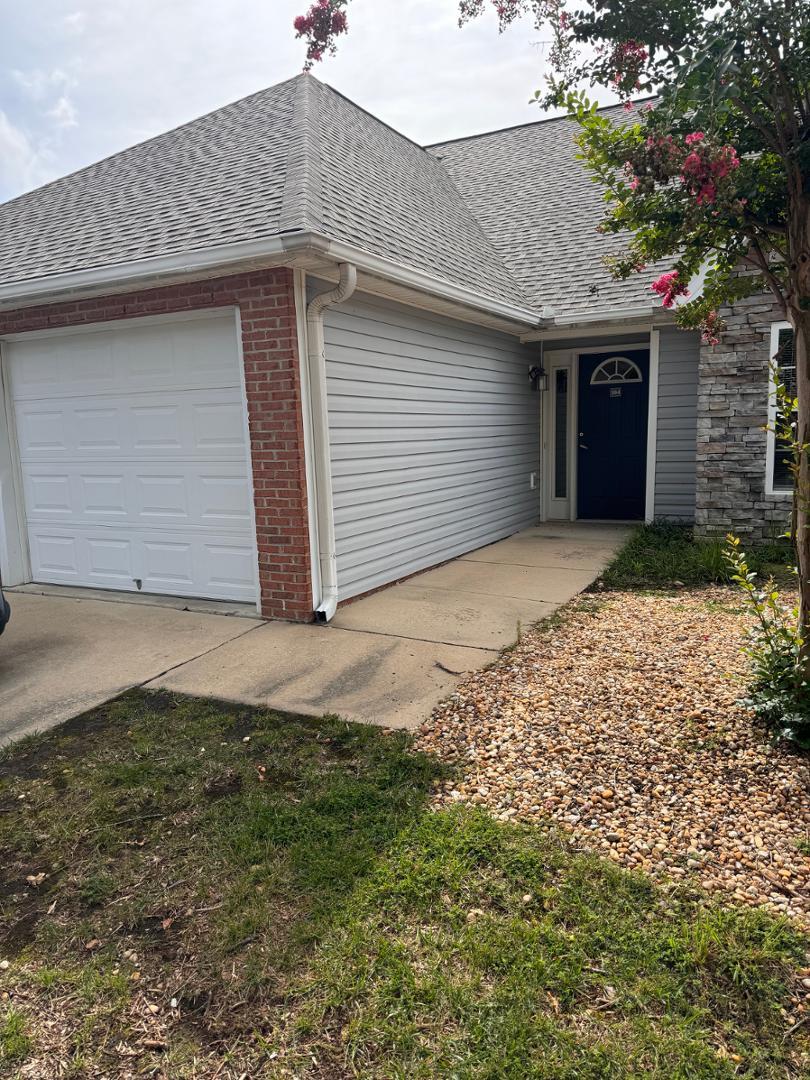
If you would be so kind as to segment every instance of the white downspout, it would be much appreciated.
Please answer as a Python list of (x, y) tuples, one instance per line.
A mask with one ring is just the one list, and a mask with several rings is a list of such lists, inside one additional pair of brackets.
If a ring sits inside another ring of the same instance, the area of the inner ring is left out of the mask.
[(357, 283), (357, 268), (351, 263), (341, 263), (339, 283), (336, 288), (315, 296), (307, 308), (307, 352), (312, 420), (316, 500), (317, 543), (320, 573), (320, 599), (315, 608), (315, 621), (325, 623), (332, 619), (336, 611), (338, 599), (337, 564), (332, 483), (323, 314), (326, 310), (349, 299), (355, 291)]

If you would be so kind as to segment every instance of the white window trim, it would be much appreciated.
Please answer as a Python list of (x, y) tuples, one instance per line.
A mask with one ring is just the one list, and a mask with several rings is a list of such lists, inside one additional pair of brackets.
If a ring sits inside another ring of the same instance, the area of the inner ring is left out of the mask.
[(657, 463), (658, 415), (659, 393), (660, 336), (658, 329), (652, 329), (650, 333), (649, 346), (648, 412), (645, 500), (645, 523), (650, 524), (655, 520), (655, 503)]
[(784, 321), (771, 324), (768, 376), (768, 411), (765, 472), (765, 493), (767, 497), (782, 499), (792, 497), (792, 490), (781, 488), (773, 488), (773, 473), (775, 458), (775, 435), (773, 428), (777, 413), (777, 407), (773, 374), (770, 364), (779, 347), (779, 333), (784, 330), (792, 330), (791, 323)]

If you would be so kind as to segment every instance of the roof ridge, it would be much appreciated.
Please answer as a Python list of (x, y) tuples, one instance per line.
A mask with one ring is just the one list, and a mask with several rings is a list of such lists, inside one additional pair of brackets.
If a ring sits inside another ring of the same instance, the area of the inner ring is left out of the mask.
[(318, 79), (314, 76), (310, 76), (314, 81), (327, 90), (373, 120), (378, 124), (386, 128), (405, 141), (409, 143), (422, 152), (427, 152), (424, 146), (389, 123), (376, 115), (330, 84)]
[[(374, 125), (384, 128), (417, 151), (418, 156), (432, 172), (436, 171), (436, 181), (440, 175), (442, 180), (455, 195), (459, 206), (493, 264), (498, 267), (504, 278), (521, 302), (530, 306), (522, 287), (501, 254), (487, 234), (473, 208), (463, 196), (450, 172), (438, 156), (429, 152), (421, 145), (344, 94), (327, 83), (316, 80), (322, 93), (332, 95), (346, 105), (367, 117)], [(320, 170), (320, 157), (318, 157), (318, 179), (319, 183), (322, 174)], [(316, 109), (313, 114), (316, 122), (320, 114)], [(318, 123), (317, 130), (319, 137), (321, 129)], [(320, 154), (319, 144), (315, 152)], [(313, 135), (315, 127), (313, 123)]]
[(311, 229), (322, 232), (323, 224), (323, 210), (319, 139), (317, 135), (312, 107), (311, 89), (314, 79), (305, 72), (297, 82), (286, 162), (284, 187), (279, 218), (279, 231), (283, 233)]
[[(449, 139), (438, 141), (430, 144), (426, 144), (422, 147), (427, 153), (438, 147), (469, 141), (489, 136), (570, 119), (570, 115), (566, 112), (553, 116), (545, 116), (537, 120), (525, 122)], [(658, 94), (652, 94), (645, 97), (631, 100), (633, 105), (640, 105), (658, 98)], [(614, 104), (601, 106), (596, 111), (600, 113), (615, 109), (624, 108), (623, 102), (618, 102)]]
[(501, 267), (507, 278), (514, 286), (516, 294), (527, 307), (532, 306), (527, 295), (518, 279), (493, 241), (492, 237), (487, 233), (475, 209), (468, 199), (464, 197), (454, 178), (439, 156), (427, 154), (437, 162), (465, 209), (484, 243)]

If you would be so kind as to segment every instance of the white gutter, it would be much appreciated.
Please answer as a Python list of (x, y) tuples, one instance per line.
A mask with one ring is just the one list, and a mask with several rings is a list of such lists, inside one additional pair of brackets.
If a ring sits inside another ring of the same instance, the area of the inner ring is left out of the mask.
[(178, 279), (202, 275), (212, 276), (215, 271), (236, 273), (241, 269), (267, 265), (283, 265), (294, 260), (300, 265), (302, 259), (350, 262), (360, 271), (506, 320), (535, 328), (543, 323), (542, 313), (507, 301), (481, 295), (474, 290), (450, 282), (423, 271), (407, 267), (313, 232), (301, 232), (207, 248), (199, 251), (150, 258), (104, 267), (59, 274), (0, 285), (0, 306), (7, 308), (57, 301), (61, 297), (75, 298), (85, 293), (100, 294), (106, 289), (120, 291), (157, 284), (164, 278)]
[(337, 261), (352, 261), (358, 269), (370, 275), (390, 280), (407, 287), (426, 292), (471, 308), (486, 311), (508, 321), (537, 326), (545, 322), (542, 311), (527, 308), (505, 301), (483, 296), (471, 289), (436, 278), (426, 272), (403, 266), (337, 241), (327, 241), (326, 254)]
[(136, 261), (8, 283), (0, 285), (0, 304), (43, 302), (62, 294), (78, 294), (98, 291), (105, 288), (120, 288), (166, 277), (182, 277), (218, 266), (224, 269), (233, 264), (238, 265), (258, 259), (275, 258), (283, 255), (286, 250), (283, 238), (277, 236), (254, 241), (245, 241), (197, 251), (142, 259)]
[(657, 305), (651, 304), (629, 308), (617, 308), (615, 313), (600, 313), (576, 315), (547, 319), (541, 327), (523, 334), (520, 340), (524, 343), (552, 339), (558, 336), (569, 336), (578, 332), (587, 332), (617, 325), (626, 325), (632, 322), (651, 322), (656, 316), (660, 318), (661, 312)]
[(340, 266), (339, 285), (335, 289), (316, 295), (307, 307), (307, 353), (315, 476), (317, 541), (320, 585), (320, 598), (315, 607), (315, 621), (328, 623), (335, 615), (338, 599), (337, 564), (331, 467), (323, 314), (328, 309), (349, 299), (355, 291), (357, 283), (357, 268), (352, 264), (344, 261)]

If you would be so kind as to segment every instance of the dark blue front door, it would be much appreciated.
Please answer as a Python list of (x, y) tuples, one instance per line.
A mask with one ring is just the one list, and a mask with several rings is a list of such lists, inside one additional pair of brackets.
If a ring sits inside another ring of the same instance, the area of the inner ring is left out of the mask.
[(578, 393), (577, 512), (579, 519), (643, 520), (645, 513), (649, 356), (648, 350), (625, 350), (618, 348), (613, 351), (580, 355)]

